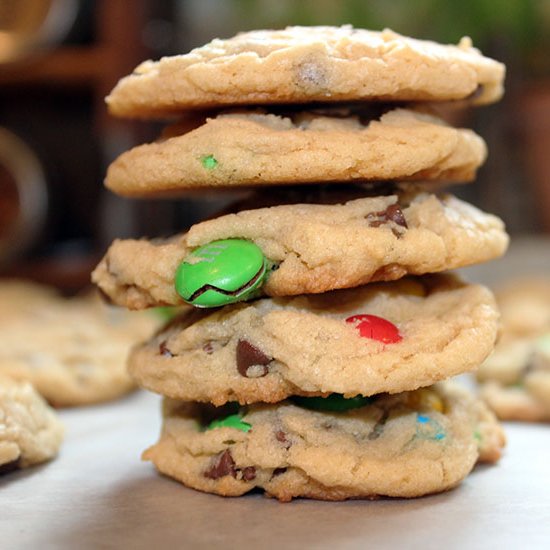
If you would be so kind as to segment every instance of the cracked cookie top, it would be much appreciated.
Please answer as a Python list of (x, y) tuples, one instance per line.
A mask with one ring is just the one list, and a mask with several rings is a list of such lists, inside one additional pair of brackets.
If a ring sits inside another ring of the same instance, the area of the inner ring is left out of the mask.
[[(448, 383), (412, 392), (375, 396), (368, 404), (342, 412), (316, 411), (289, 400), (273, 405), (258, 404), (234, 410), (227, 407), (215, 408), (209, 405), (165, 400), (163, 429), (159, 442), (144, 453), (144, 458), (153, 462), (159, 470), (193, 488), (226, 496), (241, 495), (257, 487), (285, 502), (299, 496), (331, 500), (375, 496), (414, 497), (445, 490), (455, 486), (467, 475), (477, 461), (497, 461), (504, 443), (504, 434), (493, 416), (483, 404), (462, 388)], [(240, 423), (227, 421), (228, 414), (238, 418)]]
[(335, 110), (325, 108), (321, 111), (273, 113), (252, 110), (221, 114), (205, 120), (193, 119), (198, 126), (184, 132), (181, 125), (168, 130), (164, 137), (155, 143), (138, 146), (124, 153), (110, 165), (105, 182), (106, 186), (117, 194), (133, 197), (152, 197), (210, 187), (220, 188), (250, 186), (292, 185), (298, 183), (311, 183), (395, 180), (453, 182), (471, 181), (487, 155), (484, 141), (471, 130), (453, 128), (435, 116), (407, 109), (394, 109), (382, 114), (364, 116), (361, 110), (346, 107)]
[(412, 390), (478, 367), (493, 349), (497, 333), (498, 312), (491, 292), (483, 286), (466, 284), (449, 275), (433, 275), (384, 283), (375, 283), (352, 289), (291, 298), (262, 299), (211, 310), (188, 309), (146, 343), (133, 348), (128, 360), (129, 371), (140, 386), (175, 399), (212, 402), (218, 405), (231, 401), (246, 403), (279, 401), (291, 395), (325, 395), (334, 392), (352, 396)]
[(409, 274), (433, 273), (490, 260), (501, 255), (507, 249), (508, 239), (501, 220), (449, 195), (439, 197), (425, 192), (414, 196), (398, 195), (367, 197), (333, 205), (311, 204), (292, 204), (244, 211), (223, 216), (196, 224), (186, 234), (166, 241), (116, 240), (92, 275), (92, 279), (114, 303), (133, 309), (162, 305), (182, 305), (183, 300), (176, 291), (174, 280), (178, 267), (192, 251), (199, 247), (220, 239), (246, 239), (256, 244), (274, 267), (261, 290), (267, 295), (282, 296), (325, 292), (333, 289), (354, 287), (376, 280), (394, 280)]
[(455, 46), (404, 37), (390, 30), (379, 32), (343, 27), (291, 27), (281, 30), (262, 30), (242, 33), (228, 39), (217, 39), (184, 55), (166, 57), (157, 62), (147, 61), (138, 66), (133, 73), (120, 81), (106, 100), (111, 114), (128, 117), (166, 117), (186, 109), (251, 104), (300, 103), (369, 100), (400, 101), (438, 101), (470, 98), (473, 103), (483, 104), (497, 101), (503, 93), (504, 65), (484, 56), (472, 46), (470, 39), (464, 38)]

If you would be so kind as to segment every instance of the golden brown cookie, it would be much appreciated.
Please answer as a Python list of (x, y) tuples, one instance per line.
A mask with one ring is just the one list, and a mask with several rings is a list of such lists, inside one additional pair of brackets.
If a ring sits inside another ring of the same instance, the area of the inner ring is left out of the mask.
[(412, 101), (454, 100), (472, 97), (472, 101), (479, 104), (495, 102), (503, 94), (504, 65), (481, 55), (468, 38), (463, 38), (457, 46), (445, 45), (405, 37), (389, 30), (378, 32), (344, 27), (291, 27), (281, 30), (252, 31), (224, 40), (217, 39), (187, 54), (163, 58), (158, 62), (147, 61), (138, 66), (133, 74), (122, 79), (106, 99), (111, 114), (129, 117), (163, 117), (185, 109), (250, 104), (300, 103), (367, 100)]
[(189, 401), (209, 401), (217, 405), (230, 401), (245, 403), (278, 401), (292, 395), (318, 395), (336, 392), (352, 396), (412, 390), (478, 367), (492, 350), (496, 339), (498, 314), (491, 291), (482, 286), (463, 283), (449, 275), (434, 275), (421, 278), (407, 278), (394, 282), (370, 284), (363, 287), (295, 298), (264, 299), (213, 310), (191, 310), (173, 321), (149, 341), (132, 349), (128, 363), (130, 372), (140, 386), (172, 398)]
[(125, 240), (115, 241), (92, 275), (92, 279), (114, 303), (133, 309), (162, 305), (176, 305), (184, 303), (173, 286), (177, 267), (195, 248), (220, 239), (238, 238), (253, 241), (278, 268), (269, 275), (263, 290), (267, 295), (282, 296), (325, 292), (332, 289), (352, 287), (378, 280), (395, 280), (407, 274), (420, 274), (437, 272), (486, 261), (500, 256), (507, 249), (508, 239), (501, 220), (449, 195), (438, 198), (434, 195), (423, 193), (412, 197), (382, 196), (359, 199), (336, 205), (295, 204), (250, 210), (224, 216), (194, 225), (187, 234), (167, 241)]
[(56, 414), (30, 384), (26, 382), (18, 382), (0, 375), (0, 474), (26, 467), (51, 459), (57, 454), (63, 437), (63, 427)]
[(501, 337), (494, 351), (481, 366), (477, 376), (481, 386), (481, 395), (500, 418), (507, 420), (540, 421), (550, 421), (550, 279), (541, 277), (537, 278), (530, 277), (512, 281), (495, 292), (502, 315)]
[(108, 169), (105, 185), (117, 194), (134, 197), (143, 197), (207, 187), (269, 186), (282, 184), (392, 180), (468, 181), (474, 179), (477, 168), (486, 160), (485, 142), (471, 130), (452, 128), (436, 117), (405, 109), (395, 109), (371, 120), (361, 120), (359, 116), (337, 116), (329, 111), (322, 114), (298, 112), (284, 116), (250, 111), (222, 114), (208, 119), (197, 128), (150, 144), (142, 145), (122, 154)]
[(362, 406), (342, 412), (311, 410), (311, 403), (290, 400), (272, 405), (258, 404), (232, 411), (225, 407), (217, 409), (209, 405), (166, 400), (164, 406), (164, 424), (159, 442), (144, 453), (144, 458), (153, 462), (159, 471), (195, 489), (225, 496), (239, 496), (257, 487), (284, 502), (299, 497), (332, 500), (386, 496), (410, 498), (447, 490), (458, 485), (478, 461), (497, 461), (504, 443), (504, 435), (494, 416), (465, 390), (447, 383), (412, 392), (376, 396)]
[(550, 326), (549, 331), (541, 336), (517, 339), (506, 336), (498, 343), (494, 351), (480, 367), (477, 377), (481, 385), (481, 395), (501, 419), (506, 420), (541, 421), (550, 421)]
[[(150, 335), (161, 320), (155, 313), (139, 314), (131, 313), (106, 305), (96, 296), (79, 297), (67, 299), (48, 289), (44, 289), (36, 284), (4, 281), (0, 286), (0, 296), (6, 297), (6, 303), (0, 303), (0, 373), (19, 380), (30, 381), (47, 400), (57, 406), (83, 405), (112, 399), (128, 392), (135, 387), (125, 368), (126, 356), (131, 345)], [(29, 289), (27, 296), (22, 292), (25, 288)]]

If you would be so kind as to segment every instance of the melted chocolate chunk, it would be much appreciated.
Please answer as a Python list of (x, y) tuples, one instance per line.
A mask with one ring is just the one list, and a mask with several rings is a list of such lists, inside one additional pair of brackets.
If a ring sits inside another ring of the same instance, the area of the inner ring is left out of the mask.
[(387, 219), (392, 221), (396, 224), (408, 229), (407, 221), (406, 223), (405, 217), (399, 205), (397, 204), (392, 204), (386, 209), (385, 214)]
[[(388, 222), (380, 220), (374, 220), (369, 222), (369, 227), (372, 227), (376, 228)], [(370, 214), (369, 215), (370, 217)]]
[(287, 470), (287, 468), (283, 468), (278, 468), (274, 469), (272, 474), (272, 478), (280, 475), (286, 472)]
[(293, 444), (287, 438), (287, 434), (283, 431), (282, 430), (278, 430), (275, 434), (275, 439), (276, 437), (277, 441), (281, 442), (286, 449), (291, 448), (289, 447)]
[(208, 355), (210, 355), (214, 352), (214, 348), (213, 347), (212, 342), (208, 342), (204, 344), (202, 348)]
[(226, 450), (215, 457), (214, 461), (210, 468), (204, 472), (204, 477), (215, 480), (225, 476), (230, 475), (236, 479), (237, 473), (234, 461), (229, 450)]
[(245, 467), (242, 471), (242, 479), (245, 481), (250, 481), (256, 478), (256, 468), (251, 466), (252, 467)]
[(369, 213), (366, 217), (370, 227), (377, 227), (392, 222), (406, 229), (408, 228), (408, 226), (404, 215), (399, 205), (397, 204), (392, 204), (383, 211)]
[(248, 371), (249, 367), (257, 366), (264, 367), (255, 377), (260, 377), (264, 376), (268, 373), (268, 369), (267, 365), (273, 360), (259, 349), (246, 340), (240, 339), (237, 344), (236, 353), (237, 371), (244, 377), (250, 377)]
[[(396, 225), (404, 228), (405, 229), (409, 229), (404, 215), (399, 205), (397, 204), (392, 204), (383, 211), (369, 213), (366, 217), (370, 227), (380, 227), (391, 222)], [(396, 228), (394, 225), (391, 229), (392, 233), (398, 238), (402, 237), (403, 230)]]
[(159, 345), (159, 353), (162, 355), (166, 357), (172, 357), (174, 356), (170, 350), (168, 349), (166, 341), (162, 341)]
[(19, 469), (21, 466), (21, 457), (18, 457), (18, 458), (14, 460), (0, 465), (0, 475), (9, 473)]

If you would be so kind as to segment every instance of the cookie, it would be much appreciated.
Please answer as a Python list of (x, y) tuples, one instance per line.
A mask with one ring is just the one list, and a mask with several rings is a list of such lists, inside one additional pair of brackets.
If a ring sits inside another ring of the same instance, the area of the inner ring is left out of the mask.
[(16, 315), (29, 315), (38, 308), (45, 307), (54, 302), (58, 299), (58, 292), (54, 289), (48, 286), (39, 284), (29, 281), (14, 279), (0, 279), (0, 323), (3, 318), (7, 323), (8, 317)]
[(219, 115), (209, 119), (196, 129), (150, 144), (142, 145), (124, 153), (112, 163), (107, 172), (106, 186), (117, 194), (133, 197), (143, 197), (204, 187), (265, 186), (283, 184), (385, 180), (415, 180), (470, 181), (486, 156), (485, 142), (471, 130), (452, 128), (436, 117), (404, 109), (394, 109), (373, 120), (361, 120), (357, 115), (345, 118), (332, 114), (296, 113), (286, 116), (248, 111)]
[(503, 335), (507, 338), (537, 337), (550, 330), (550, 278), (541, 276), (537, 277), (531, 276), (516, 279), (496, 289), (495, 293), (501, 310)]
[(492, 354), (481, 366), (477, 376), (481, 386), (481, 395), (500, 419), (507, 420), (538, 421), (550, 421), (550, 326), (547, 333), (535, 338), (512, 339), (508, 338), (500, 342)]
[(410, 498), (448, 490), (459, 484), (479, 461), (497, 461), (504, 443), (504, 435), (494, 416), (465, 390), (451, 384), (441, 385), (393, 396), (383, 395), (373, 397), (367, 405), (341, 412), (312, 410), (291, 399), (274, 405), (258, 404), (242, 408), (232, 415), (238, 422), (227, 423), (228, 407), (217, 409), (210, 405), (168, 400), (164, 402), (164, 421), (160, 441), (145, 452), (142, 458), (152, 461), (158, 470), (192, 488), (225, 496), (238, 496), (257, 488), (284, 502), (299, 497), (332, 500), (385, 496)]
[(542, 278), (517, 279), (497, 290), (496, 295), (502, 314), (501, 337), (494, 351), (480, 367), (477, 377), (481, 385), (481, 395), (500, 418), (507, 420), (540, 421), (550, 421), (550, 280)]
[(325, 395), (334, 391), (349, 396), (412, 390), (478, 367), (492, 350), (496, 339), (498, 315), (492, 294), (485, 287), (463, 283), (451, 275), (434, 275), (421, 278), (407, 278), (394, 282), (369, 284), (363, 287), (295, 298), (263, 299), (212, 310), (191, 310), (173, 321), (149, 341), (134, 348), (128, 359), (129, 371), (140, 386), (172, 398), (189, 401), (209, 401), (217, 405), (232, 401), (244, 403), (278, 401), (292, 395)]
[(0, 376), (0, 474), (2, 474), (49, 460), (57, 454), (63, 438), (63, 428), (55, 413), (28, 382), (17, 382), (6, 377)]
[(184, 300), (176, 291), (174, 280), (178, 267), (196, 248), (221, 239), (241, 238), (255, 243), (274, 267), (261, 290), (269, 296), (284, 296), (325, 292), (333, 289), (355, 287), (372, 281), (397, 279), (407, 274), (433, 273), (490, 260), (499, 256), (506, 250), (508, 239), (501, 220), (449, 195), (442, 197), (422, 193), (410, 199), (388, 196), (358, 199), (337, 205), (298, 204), (251, 210), (224, 216), (194, 225), (187, 234), (166, 241), (116, 240), (92, 275), (92, 279), (114, 303), (133, 309), (162, 305), (179, 305)]
[(57, 406), (83, 405), (112, 399), (128, 392), (135, 387), (125, 368), (126, 356), (131, 345), (152, 334), (161, 319), (152, 312), (136, 315), (105, 305), (95, 296), (66, 299), (47, 289), (41, 291), (41, 286), (5, 282), (0, 285), (0, 296), (9, 296), (12, 289), (15, 296), (23, 296), (21, 290), (25, 288), (33, 289), (29, 293), (33, 300), (12, 298), (0, 303), (0, 373), (21, 380), (30, 381), (47, 400)]
[(325, 102), (367, 100), (404, 101), (438, 101), (470, 98), (473, 103), (484, 104), (497, 101), (503, 94), (504, 65), (481, 55), (468, 38), (463, 38), (457, 46), (440, 44), (405, 37), (388, 30), (377, 32), (343, 27), (289, 27), (283, 30), (269, 30), (246, 32), (224, 40), (217, 39), (187, 54), (163, 58), (158, 62), (147, 61), (139, 65), (133, 73), (120, 81), (106, 100), (112, 115), (130, 117), (164, 117), (183, 110), (232, 105)]

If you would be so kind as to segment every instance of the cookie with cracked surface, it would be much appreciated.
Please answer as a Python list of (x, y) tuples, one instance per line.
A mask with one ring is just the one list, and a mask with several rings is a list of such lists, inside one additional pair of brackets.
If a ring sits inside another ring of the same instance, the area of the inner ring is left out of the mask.
[(507, 420), (538, 421), (550, 421), (550, 280), (546, 278), (531, 278), (514, 280), (495, 292), (502, 315), (502, 335), (494, 351), (480, 367), (477, 377), (481, 385), (481, 395), (500, 418)]
[(373, 397), (368, 404), (341, 412), (314, 410), (290, 399), (274, 405), (258, 404), (242, 408), (236, 414), (240, 423), (227, 424), (227, 407), (216, 409), (210, 405), (168, 400), (164, 404), (164, 421), (160, 440), (143, 454), (144, 459), (152, 461), (160, 472), (198, 490), (225, 496), (240, 496), (255, 488), (263, 489), (267, 495), (286, 501), (299, 497), (329, 500), (386, 496), (411, 498), (448, 490), (459, 484), (479, 461), (497, 461), (504, 443), (504, 435), (493, 414), (467, 391), (448, 383), (392, 396), (382, 395)]
[(262, 186), (303, 183), (397, 180), (471, 181), (487, 155), (484, 141), (471, 130), (453, 128), (434, 116), (405, 109), (394, 109), (372, 120), (361, 120), (358, 116), (338, 117), (328, 111), (323, 114), (298, 112), (287, 116), (248, 111), (219, 115), (209, 119), (196, 129), (149, 144), (142, 145), (124, 153), (110, 165), (105, 182), (107, 187), (119, 195), (143, 197), (207, 187)]
[[(3, 282), (0, 286), (0, 296), (12, 297), (0, 303), (0, 373), (17, 379), (31, 382), (46, 399), (57, 406), (83, 405), (112, 399), (127, 393), (135, 387), (125, 368), (126, 356), (131, 345), (151, 335), (162, 319), (151, 312), (137, 315), (106, 305), (96, 296), (64, 298), (53, 291), (34, 284), (22, 284), (18, 282)], [(28, 296), (23, 293), (25, 288), (29, 289)]]
[(470, 98), (472, 103), (483, 104), (497, 101), (503, 94), (504, 65), (483, 55), (473, 47), (470, 39), (464, 38), (455, 46), (404, 37), (390, 30), (379, 32), (343, 27), (291, 27), (281, 30), (262, 30), (242, 33), (225, 40), (217, 39), (184, 55), (165, 57), (156, 62), (147, 61), (139, 65), (132, 74), (122, 79), (106, 99), (110, 112), (115, 115), (129, 117), (164, 117), (188, 109), (234, 105), (378, 100), (389, 101), (438, 101)]
[(57, 454), (63, 438), (63, 427), (56, 414), (30, 384), (26, 382), (18, 382), (7, 377), (0, 376), (0, 474), (26, 467), (49, 460)]
[(140, 386), (172, 398), (189, 401), (208, 401), (218, 405), (231, 401), (245, 403), (279, 401), (291, 395), (324, 395), (335, 392), (351, 396), (412, 390), (478, 367), (492, 350), (496, 339), (498, 314), (491, 292), (483, 286), (464, 283), (450, 275), (435, 275), (383, 283), (374, 283), (358, 288), (291, 298), (264, 299), (228, 306), (213, 311), (193, 309), (176, 319), (149, 341), (134, 348), (128, 359), (129, 371)]
[(235, 238), (250, 240), (260, 247), (265, 257), (278, 268), (271, 272), (261, 290), (269, 296), (284, 296), (325, 292), (333, 289), (355, 287), (372, 281), (397, 279), (408, 274), (418, 275), (443, 271), (490, 260), (503, 254), (509, 242), (501, 220), (449, 195), (443, 197), (422, 193), (411, 198), (384, 196), (359, 199), (336, 205), (296, 204), (250, 210), (223, 216), (194, 225), (187, 234), (166, 241), (116, 240), (92, 274), (92, 279), (114, 303), (133, 309), (162, 305), (179, 305), (184, 301), (175, 290), (174, 279), (178, 267), (194, 249), (214, 241)]

